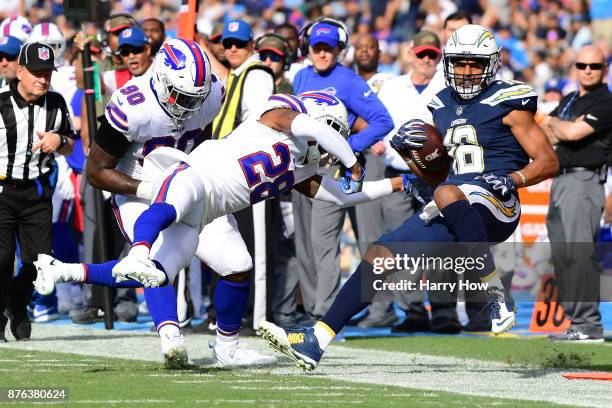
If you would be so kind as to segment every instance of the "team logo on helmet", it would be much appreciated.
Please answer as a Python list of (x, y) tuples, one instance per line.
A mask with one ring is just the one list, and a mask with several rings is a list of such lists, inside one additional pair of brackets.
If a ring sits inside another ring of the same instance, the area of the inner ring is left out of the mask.
[(325, 92), (306, 92), (297, 96), (301, 99), (309, 99), (319, 105), (333, 106), (338, 105), (339, 101), (337, 98), (332, 95)]
[(165, 54), (164, 64), (174, 70), (180, 70), (186, 67), (186, 56), (181, 51), (174, 47), (166, 43), (160, 50), (159, 52)]
[(50, 57), (49, 49), (46, 47), (42, 47), (38, 49), (38, 55), (41, 60), (45, 61), (49, 59)]

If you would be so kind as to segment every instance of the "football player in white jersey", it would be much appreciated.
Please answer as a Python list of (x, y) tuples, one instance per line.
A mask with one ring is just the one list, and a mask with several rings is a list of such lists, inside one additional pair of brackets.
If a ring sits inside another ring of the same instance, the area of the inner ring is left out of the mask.
[[(224, 92), (221, 82), (213, 75), (206, 55), (194, 41), (175, 39), (164, 44), (154, 60), (151, 75), (136, 76), (115, 92), (108, 103), (87, 163), (88, 180), (93, 186), (113, 193), (113, 204), (117, 221), (127, 241), (132, 242), (134, 223), (138, 217), (148, 206), (151, 193), (151, 185), (143, 175), (142, 163), (145, 156), (160, 146), (175, 148), (188, 153), (202, 140), (204, 128), (216, 117), (221, 105)], [(145, 290), (145, 298), (161, 339), (162, 354), (168, 367), (180, 366), (187, 361), (184, 339), (180, 334), (176, 305), (176, 296), (171, 287), (155, 290)], [(223, 249), (216, 249), (217, 258), (212, 259), (210, 253), (201, 254), (202, 259), (214, 269), (223, 273), (229, 269), (241, 271), (250, 268), (251, 260), (245, 245), (230, 226), (230, 220), (226, 218), (211, 224), (209, 233), (203, 233), (203, 243), (210, 242), (204, 237), (218, 237), (218, 242), (224, 242), (236, 252), (233, 257), (224, 256)], [(240, 353), (218, 352), (215, 356), (231, 355), (261, 362), (263, 357), (242, 349)], [(229, 366), (233, 361), (226, 360), (220, 362)], [(270, 360), (276, 360), (269, 356), (263, 356)]]
[[(346, 206), (382, 197), (395, 191), (403, 190), (410, 194), (414, 193), (408, 177), (400, 177), (364, 183), (360, 192), (364, 173), (344, 137), (348, 132), (346, 110), (340, 101), (331, 95), (320, 92), (310, 92), (297, 98), (289, 95), (273, 95), (260, 117), (244, 122), (225, 139), (205, 141), (188, 155), (172, 149), (160, 148), (144, 158), (144, 172), (147, 176), (157, 173), (150, 207), (134, 222), (131, 253), (120, 262), (112, 261), (102, 264), (61, 264), (46, 255), (41, 255), (37, 263), (38, 273), (36, 288), (43, 293), (50, 292), (57, 281), (83, 281), (117, 287), (165, 287), (189, 261), (197, 249), (199, 232), (216, 223), (219, 218), (267, 198), (275, 197), (293, 187), (310, 197)], [(339, 182), (316, 175), (320, 158), (318, 145), (342, 162), (348, 169)]]

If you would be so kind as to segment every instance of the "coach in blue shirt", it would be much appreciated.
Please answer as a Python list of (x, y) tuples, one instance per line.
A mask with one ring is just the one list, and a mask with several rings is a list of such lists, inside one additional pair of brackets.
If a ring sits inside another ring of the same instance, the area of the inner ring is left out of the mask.
[(294, 79), (293, 84), (296, 94), (308, 91), (322, 90), (332, 93), (344, 103), (348, 111), (349, 117), (349, 125), (352, 127), (357, 117), (362, 117), (369, 124), (366, 128), (350, 136), (348, 141), (355, 152), (361, 152), (382, 138), (393, 129), (393, 122), (385, 107), (370, 88), (365, 80), (357, 75), (354, 71), (338, 63), (337, 59), (341, 51), (339, 45), (339, 27), (329, 23), (321, 22), (312, 27), (310, 38), (309, 55), (314, 65), (299, 70)]
[[(341, 38), (338, 26), (322, 21), (314, 25), (310, 31), (309, 52), (313, 65), (300, 70), (294, 78), (293, 85), (296, 94), (308, 91), (324, 91), (332, 93), (344, 103), (348, 111), (350, 128), (354, 125), (356, 118), (361, 117), (367, 122), (367, 126), (360, 126), (358, 132), (349, 137), (348, 141), (355, 152), (362, 152), (384, 137), (393, 127), (393, 122), (386, 109), (364, 79), (360, 77), (352, 70), (338, 63), (338, 57), (341, 51)], [(307, 316), (301, 323), (311, 323), (327, 312), (339, 288), (340, 278), (339, 253), (340, 237), (347, 210), (328, 203), (313, 202), (307, 198), (293, 194), (296, 260), (297, 272), (304, 306)], [(282, 324), (291, 322), (293, 315), (290, 307), (274, 311), (276, 321)], [(321, 169), (319, 173), (333, 177), (337, 175), (338, 166), (328, 166)]]

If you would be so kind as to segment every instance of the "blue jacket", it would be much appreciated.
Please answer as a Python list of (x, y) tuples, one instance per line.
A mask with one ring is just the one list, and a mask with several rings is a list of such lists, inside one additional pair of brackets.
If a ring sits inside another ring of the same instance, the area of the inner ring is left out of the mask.
[(366, 81), (350, 69), (338, 63), (331, 71), (321, 74), (316, 72), (313, 66), (309, 66), (298, 71), (293, 82), (295, 95), (308, 91), (324, 91), (332, 93), (344, 103), (348, 111), (349, 127), (352, 127), (357, 117), (361, 117), (368, 122), (367, 128), (359, 133), (353, 134), (348, 138), (348, 142), (354, 152), (360, 152), (380, 140), (393, 129), (393, 122), (387, 110), (377, 96), (370, 88)]

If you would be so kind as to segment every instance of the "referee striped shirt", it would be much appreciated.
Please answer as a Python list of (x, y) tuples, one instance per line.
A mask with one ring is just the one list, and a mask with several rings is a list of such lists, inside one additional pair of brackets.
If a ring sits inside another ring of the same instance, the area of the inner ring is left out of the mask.
[(32, 145), (39, 140), (37, 131), (50, 131), (73, 138), (73, 128), (69, 113), (64, 98), (58, 93), (50, 91), (33, 103), (26, 102), (16, 89), (18, 81), (14, 80), (0, 89), (0, 180), (5, 179), (23, 181), (36, 179), (52, 170), (54, 160), (53, 155), (44, 153), (39, 149), (32, 153)]

